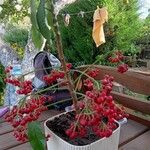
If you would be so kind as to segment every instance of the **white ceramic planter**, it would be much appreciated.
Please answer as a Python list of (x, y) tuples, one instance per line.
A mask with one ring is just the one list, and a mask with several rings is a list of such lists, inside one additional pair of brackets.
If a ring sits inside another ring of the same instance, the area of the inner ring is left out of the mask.
[(56, 117), (57, 117), (62, 114), (60, 114), (58, 115), (53, 117), (45, 121), (44, 125), (45, 129), (45, 133), (46, 135), (49, 134), (51, 135), (50, 139), (47, 142), (47, 146), (48, 150), (118, 150), (119, 139), (120, 133), (120, 124), (119, 126), (113, 133), (109, 138), (103, 138), (88, 145), (82, 146), (78, 146), (72, 145), (69, 143), (68, 143), (59, 137), (54, 133), (46, 126), (46, 122), (50, 120), (52, 120)]

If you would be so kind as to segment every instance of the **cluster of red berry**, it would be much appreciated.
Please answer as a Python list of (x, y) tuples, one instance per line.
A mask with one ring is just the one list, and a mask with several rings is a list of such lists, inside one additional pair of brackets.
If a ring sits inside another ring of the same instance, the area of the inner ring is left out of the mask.
[(18, 91), (17, 89), (17, 94), (22, 94), (26, 95), (30, 93), (31, 93), (32, 89), (33, 90), (32, 86), (32, 82), (28, 80), (26, 81), (19, 81), (21, 80), (12, 76), (11, 77), (11, 73), (10, 75), (11, 71), (13, 68), (14, 67), (10, 66), (5, 69), (5, 74), (6, 72), (7, 78), (6, 77), (5, 82), (15, 86), (20, 88), (19, 89)]
[(6, 74), (12, 72), (10, 71), (14, 68), (12, 66), (8, 66), (5, 70), (5, 72)]
[(72, 67), (73, 67), (71, 63), (67, 63), (66, 66), (69, 71)]
[(112, 63), (120, 63), (118, 62), (123, 61), (124, 57), (122, 53), (119, 51), (118, 51), (113, 54), (115, 54), (114, 57), (109, 57), (109, 61)]
[(17, 90), (17, 94), (22, 94), (26, 95), (32, 92), (33, 88), (32, 86), (32, 82), (28, 80), (26, 81), (21, 82), (19, 88), (21, 89)]
[(121, 62), (125, 59), (124, 58), (123, 54), (119, 51), (115, 52), (115, 53), (114, 57), (109, 57), (109, 59), (108, 60), (112, 63), (117, 63), (117, 64), (121, 63), (123, 64), (118, 65), (118, 66), (117, 69), (118, 67), (118, 72), (123, 73), (127, 71), (128, 69), (128, 65), (123, 63), (124, 62)]
[(11, 78), (11, 76), (8, 77), (10, 78), (6, 78), (5, 81), (7, 83), (11, 84), (15, 86), (18, 86), (19, 88), (20, 84), (20, 81), (19, 80), (15, 78)]
[(24, 82), (19, 81), (19, 79), (17, 79), (14, 77), (9, 77), (11, 78), (7, 78), (6, 77), (5, 82), (13, 85), (20, 88), (18, 89), (20, 90), (15, 91), (18, 93), (16, 94), (22, 94), (26, 95), (30, 93), (31, 93), (32, 89), (33, 91), (32, 82), (28, 80), (26, 81), (22, 81)]
[(87, 74), (91, 77), (94, 78), (100, 73), (100, 69), (92, 69), (90, 70), (89, 70)]
[(84, 80), (84, 85), (87, 90), (93, 90), (93, 87), (94, 85), (91, 79), (88, 79)]
[(75, 116), (75, 122), (73, 122), (70, 126), (70, 128), (66, 130), (66, 134), (72, 139), (77, 137), (80, 136), (86, 136), (87, 132), (89, 128), (92, 128), (93, 132), (98, 136), (103, 137), (108, 137), (112, 134), (113, 130), (117, 127), (115, 121), (115, 120), (119, 120), (125, 117), (127, 117), (127, 115), (123, 109), (118, 107), (119, 106), (115, 105), (113, 98), (110, 94), (111, 90), (112, 92), (113, 80), (114, 80), (112, 76), (106, 75), (104, 79), (102, 81), (102, 89), (101, 91), (96, 89), (94, 89), (94, 83), (92, 88), (91, 89), (92, 84), (91, 83), (92, 81), (89, 82), (91, 86), (90, 87), (91, 90), (87, 91), (86, 91), (84, 100), (83, 101), (79, 103), (80, 111), (80, 113)]
[(122, 64), (117, 67), (118, 68), (118, 72), (123, 73), (127, 71), (128, 71), (128, 65), (126, 64)]
[[(87, 134), (89, 128), (92, 128), (93, 132), (97, 135), (101, 137), (109, 137), (117, 126), (115, 121), (124, 118), (122, 117), (127, 117), (124, 110), (115, 105), (113, 98), (110, 94), (112, 90), (114, 78), (108, 75), (102, 80), (102, 89), (100, 90), (95, 87), (93, 79), (99, 74), (100, 69), (93, 69), (86, 72), (91, 78), (82, 79), (85, 87), (85, 92), (83, 101), (79, 102), (80, 113), (76, 114), (75, 118), (75, 122), (73, 122), (68, 130), (66, 130), (66, 134), (72, 139), (78, 136), (83, 137)], [(27, 124), (38, 119), (42, 111), (44, 111), (48, 108), (44, 106), (46, 98), (44, 97), (40, 97), (35, 99), (34, 98), (28, 99), (24, 102), (23, 106), (15, 106), (5, 117), (6, 121), (10, 122), (14, 128), (14, 136), (20, 141), (25, 141), (27, 138)], [(22, 82), (18, 79), (11, 77), (9, 74), (12, 68), (12, 67), (6, 69), (7, 74), (8, 72), (8, 77), (6, 80), (6, 82), (11, 84), (20, 88), (17, 92), (19, 94), (24, 94), (26, 95), (32, 92), (32, 85), (31, 81), (24, 81)], [(50, 85), (54, 83), (58, 79), (62, 79), (65, 75), (63, 71), (54, 70), (48, 75), (43, 77), (43, 80)], [(68, 64), (66, 69), (70, 70), (72, 68), (72, 64)], [(121, 54), (117, 54), (119, 59), (122, 60)], [(123, 69), (119, 70), (121, 72), (125, 71), (124, 67)]]
[[(57, 70), (52, 70), (50, 74), (49, 75), (45, 75), (43, 78), (44, 81), (49, 85), (53, 84), (54, 82), (55, 84), (58, 79), (63, 79), (65, 77), (65, 73), (63, 71)], [(71, 63), (67, 63), (66, 66), (68, 71), (72, 68), (72, 64)], [(65, 81), (60, 84), (65, 85), (67, 84)]]
[(25, 106), (19, 107), (21, 106), (14, 106), (12, 110), (8, 113), (6, 114), (5, 119), (8, 122), (14, 127), (14, 135), (18, 141), (23, 141), (23, 142), (28, 138), (27, 135), (27, 124), (38, 119), (42, 111), (48, 110), (47, 109), (44, 105), (46, 98), (42, 96), (41, 97), (34, 99), (35, 98), (29, 99), (28, 99), (24, 105)]
[(56, 81), (57, 81), (57, 79), (65, 78), (63, 77), (65, 76), (64, 72), (56, 70), (52, 70), (50, 74), (51, 75), (47, 75), (43, 77), (43, 79), (46, 83), (50, 85)]

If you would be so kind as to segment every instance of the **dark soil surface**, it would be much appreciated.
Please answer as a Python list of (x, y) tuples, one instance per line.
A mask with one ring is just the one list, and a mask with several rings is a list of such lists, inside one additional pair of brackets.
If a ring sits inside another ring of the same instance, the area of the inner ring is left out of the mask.
[(48, 121), (46, 124), (48, 128), (52, 131), (58, 136), (69, 143), (73, 145), (81, 146), (90, 144), (98, 140), (100, 138), (94, 134), (91, 130), (88, 130), (87, 136), (85, 137), (73, 139), (74, 140), (67, 138), (69, 137), (65, 134), (65, 130), (69, 128), (70, 124), (71, 121), (74, 120), (74, 112), (69, 112), (69, 113), (61, 115), (62, 116), (57, 117), (53, 120), (52, 121)]

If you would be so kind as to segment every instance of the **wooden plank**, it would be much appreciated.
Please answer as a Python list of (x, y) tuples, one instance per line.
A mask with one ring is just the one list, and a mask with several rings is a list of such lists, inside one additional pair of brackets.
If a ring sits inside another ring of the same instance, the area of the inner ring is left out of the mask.
[(138, 137), (130, 142), (119, 148), (119, 150), (150, 150), (150, 131), (147, 131), (147, 132)]
[(10, 148), (21, 144), (21, 143), (16, 140), (12, 133), (12, 132), (5, 134), (0, 136), (0, 150), (6, 150)]
[[(13, 130), (12, 126), (8, 123), (6, 122), (2, 122), (4, 123), (0, 123), (0, 135), (2, 135), (13, 131)], [(40, 121), (40, 122), (45, 120), (49, 118), (49, 117), (59, 113), (61, 113), (55, 110), (49, 110), (44, 112), (43, 112), (38, 120)]]
[(123, 74), (119, 73), (116, 68), (112, 67), (97, 65), (92, 65), (94, 66), (90, 65), (91, 66), (86, 65), (84, 66), (78, 67), (78, 69), (82, 70), (82, 71), (89, 67), (96, 68), (100, 69), (100, 73), (99, 74), (96, 78), (98, 80), (100, 80), (104, 78), (104, 75), (108, 74), (109, 75), (113, 76), (115, 78), (115, 82), (122, 84), (124, 86), (125, 86), (132, 91), (138, 93), (146, 95), (149, 95), (150, 93), (150, 75), (141, 74), (141, 73), (133, 71), (134, 70), (130, 70)]
[(150, 102), (148, 101), (141, 101), (140, 99), (132, 97), (133, 96), (129, 96), (121, 93), (116, 92), (112, 92), (112, 96), (114, 97), (114, 101), (115, 100), (119, 103), (120, 103), (124, 106), (128, 108), (142, 112), (148, 114), (150, 114)]
[[(19, 143), (16, 147), (16, 145), (8, 150), (18, 150), (16, 149), (21, 150), (19, 149), (24, 150), (32, 150), (32, 148), (29, 142), (27, 141), (24, 143)], [(45, 119), (42, 123), (41, 121), (41, 126), (44, 132), (44, 125)]]
[(149, 129), (149, 128), (143, 125), (131, 120), (128, 120), (128, 123), (124, 124), (121, 128), (120, 135), (120, 139), (119, 144), (120, 146), (127, 142), (128, 141), (129, 141), (135, 137), (136, 137)]
[(141, 70), (138, 68), (136, 69), (135, 70), (134, 68), (129, 70), (133, 70), (131, 71), (135, 72), (148, 76), (150, 76), (150, 70), (149, 69), (145, 70), (147, 69), (143, 70), (141, 68)]
[[(0, 136), (0, 150), (8, 150), (9, 148), (13, 148), (14, 147), (22, 144), (22, 143), (17, 141), (13, 135), (12, 133), (14, 132), (10, 132), (5, 134), (4, 134)], [(43, 122), (50, 117), (54, 116), (55, 115), (61, 113), (59, 111), (53, 110), (48, 110), (50, 111), (43, 112), (42, 117), (41, 115), (40, 120), (42, 120), (42, 122)]]
[(0, 123), (0, 136), (7, 133), (14, 131), (13, 130), (12, 126), (8, 123), (6, 122), (2, 122), (4, 123)]
[(29, 142), (22, 144), (18, 146), (8, 149), (9, 150), (32, 150), (32, 147), (31, 147)]
[(5, 122), (4, 118), (0, 118), (0, 123), (1, 123)]
[(22, 144), (16, 147), (9, 149), (10, 150), (33, 150), (32, 147), (31, 147), (29, 142)]
[(51, 109), (52, 110), (49, 110), (42, 112), (41, 117), (40, 115), (39, 121), (44, 121), (53, 116), (59, 114), (63, 112), (61, 111), (59, 111)]
[(144, 120), (146, 119), (140, 118), (141, 117), (134, 115), (136, 114), (129, 114), (129, 118), (135, 121), (148, 127), (150, 127), (150, 121), (148, 120)]

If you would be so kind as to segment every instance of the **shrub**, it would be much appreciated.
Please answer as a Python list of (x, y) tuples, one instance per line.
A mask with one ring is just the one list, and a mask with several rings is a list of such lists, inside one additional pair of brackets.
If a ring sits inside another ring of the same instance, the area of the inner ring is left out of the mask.
[(107, 55), (103, 57), (107, 57), (110, 52), (112, 52), (117, 49), (125, 51), (127, 53), (135, 53), (139, 50), (136, 46), (135, 44), (135, 40), (137, 39), (142, 26), (142, 22), (140, 22), (137, 11), (138, 11), (138, 4), (137, 0), (134, 0), (128, 4), (123, 1), (113, 0), (115, 1), (105, 0), (80, 0), (66, 7), (60, 14), (64, 12), (67, 12), (71, 14), (74, 13), (80, 12), (81, 10), (85, 12), (91, 10), (95, 10), (97, 5), (101, 6), (105, 6), (108, 8), (109, 16), (109, 21), (105, 25), (106, 44), (101, 45), (99, 48), (96, 48), (91, 35), (92, 34), (93, 18), (93, 13), (89, 13), (85, 14), (84, 18), (82, 18), (78, 16), (71, 16), (70, 23), (68, 27), (65, 27), (61, 17), (60, 20), (59, 18), (61, 25), (61, 29), (65, 54), (69, 61), (74, 63), (77, 62), (83, 62), (87, 64), (90, 63), (94, 62), (98, 54), (99, 55)]
[(150, 13), (144, 21), (143, 20), (144, 24), (143, 25), (141, 35), (140, 33), (139, 37), (137, 41), (137, 45), (140, 46), (141, 50), (146, 50), (150, 49)]
[(13, 49), (15, 49), (18, 54), (21, 58), (23, 57), (24, 49), (27, 43), (28, 37), (28, 33), (27, 29), (21, 28), (17, 26), (9, 25), (8, 26), (6, 30), (6, 32), (4, 36), (4, 41), (10, 44)]
[(5, 86), (4, 78), (5, 78), (4, 68), (0, 63), (0, 105), (4, 104), (3, 103), (3, 98)]

